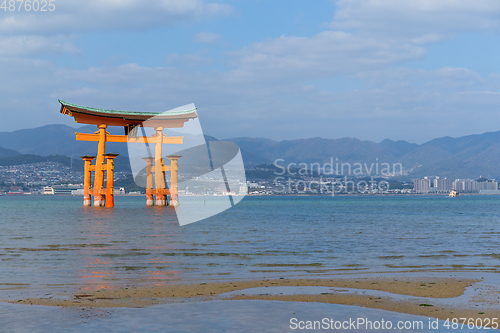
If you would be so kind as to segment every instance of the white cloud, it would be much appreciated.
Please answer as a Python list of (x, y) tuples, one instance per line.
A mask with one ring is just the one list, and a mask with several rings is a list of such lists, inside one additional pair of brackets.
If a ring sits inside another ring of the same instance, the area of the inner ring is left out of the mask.
[(279, 80), (287, 80), (293, 77), (303, 80), (320, 77), (329, 77), (347, 74), (362, 70), (396, 63), (421, 57), (425, 54), (425, 50), (421, 47), (411, 44), (360, 36), (350, 33), (338, 31), (325, 31), (310, 38), (291, 36), (284, 36), (265, 42), (256, 43), (230, 54), (233, 58), (232, 63), (235, 67), (253, 74), (264, 75)]
[(495, 81), (491, 75), (487, 80), (474, 71), (464, 68), (443, 67), (435, 70), (429, 70), (402, 68), (379, 70), (375, 71), (359, 72), (352, 76), (370, 85), (378, 87), (389, 87), (400, 85), (432, 86), (437, 89), (468, 89), (473, 86), (478, 88), (483, 86), (487, 82), (491, 83)]
[(336, 8), (333, 21), (330, 25), (331, 28), (339, 30), (355, 30), (365, 35), (376, 36), (391, 36), (395, 38), (415, 38), (425, 39), (425, 36), (434, 36), (431, 41), (437, 36), (450, 35), (465, 31), (478, 31), (482, 30), (495, 31), (500, 31), (500, 2), (493, 0), (478, 0), (474, 1), (458, 0), (382, 0), (338, 0), (336, 4)]
[(201, 0), (119, 0), (92, 0), (88, 1), (75, 1), (55, 2), (55, 11), (40, 12), (26, 11), (5, 12), (0, 20), (0, 31), (5, 34), (34, 34), (59, 33), (63, 30), (67, 33), (103, 30), (127, 30), (144, 29), (165, 26), (170, 26), (184, 20), (199, 20), (216, 15), (229, 15), (232, 11), (232, 6), (225, 4), (211, 3)]
[(54, 67), (51, 63), (36, 61), (4, 60), (0, 63), (1, 75), (12, 79), (2, 81), (0, 87), (2, 129), (34, 127), (44, 123), (72, 122), (69, 118), (59, 114), (58, 98), (79, 104), (113, 109), (162, 111), (192, 102), (196, 103), (206, 133), (217, 137), (256, 136), (276, 138), (321, 137), (335, 138), (348, 136), (362, 139), (381, 140), (385, 138), (402, 139), (419, 142), (444, 135), (457, 136), (496, 130), (500, 117), (497, 110), (500, 99), (500, 77), (493, 75), (483, 77), (472, 71), (462, 68), (442, 68), (437, 70), (385, 69), (360, 73), (352, 79), (363, 83), (363, 88), (343, 91), (328, 91), (312, 84), (303, 85), (293, 81), (277, 84), (263, 76), (249, 76), (247, 72), (239, 69), (225, 72), (216, 71), (200, 72), (172, 67), (152, 68), (131, 64), (114, 67), (92, 68), (81, 70)]
[[(182, 20), (197, 20), (207, 15), (225, 15), (231, 10), (229, 6), (206, 3), (198, 0), (153, 2), (132, 0), (92, 1), (63, 4), (47, 16), (33, 15), (10, 16), (0, 21), (0, 31), (24, 31), (22, 36), (11, 35), (0, 38), (0, 74), (5, 79), (0, 82), (1, 113), (4, 125), (10, 122), (23, 122), (17, 128), (32, 127), (49, 122), (70, 121), (58, 113), (57, 97), (83, 105), (117, 109), (162, 111), (192, 102), (196, 103), (207, 134), (219, 137), (250, 136), (289, 138), (320, 136), (334, 138), (346, 136), (379, 140), (386, 138), (422, 141), (444, 135), (456, 136), (497, 130), (500, 115), (497, 111), (500, 100), (500, 74), (482, 76), (467, 68), (444, 67), (433, 70), (398, 68), (407, 61), (425, 56), (425, 45), (449, 38), (462, 31), (498, 30), (499, 4), (489, 1), (374, 1), (338, 1), (332, 27), (336, 31), (325, 31), (310, 37), (284, 36), (250, 44), (243, 48), (227, 53), (222, 59), (213, 59), (204, 54), (169, 54), (165, 59), (167, 67), (150, 68), (134, 64), (90, 68), (83, 70), (58, 67), (48, 62), (21, 60), (12, 57), (50, 52), (78, 52), (69, 39), (62, 37), (33, 37), (33, 34), (65, 30), (69, 33), (99, 29), (139, 29), (173, 24)], [(203, 32), (194, 36), (193, 41), (201, 43), (219, 42), (223, 37), (213, 33)], [(228, 63), (231, 69), (224, 71), (202, 69), (215, 61)], [(335, 80), (355, 82), (354, 88), (328, 86)]]
[(427, 44), (441, 41), (446, 39), (446, 36), (440, 34), (430, 33), (428, 34), (422, 35), (418, 37), (410, 39), (410, 42), (417, 45)]
[(167, 56), (165, 61), (167, 65), (171, 66), (188, 67), (192, 67), (205, 66), (210, 64), (214, 62), (214, 59), (203, 55), (197, 54), (185, 54), (181, 55), (177, 54), (171, 54)]
[(69, 41), (72, 37), (62, 36), (51, 37), (28, 35), (29, 36), (22, 35), (20, 36), (14, 36), (10, 37), (0, 36), (0, 57), (18, 57), (40, 55), (44, 54), (67, 53), (75, 55), (80, 54), (80, 52), (77, 47)]
[(217, 44), (221, 42), (223, 38), (220, 34), (207, 32), (199, 32), (201, 33), (197, 33), (193, 38), (194, 43), (195, 42), (207, 44)]

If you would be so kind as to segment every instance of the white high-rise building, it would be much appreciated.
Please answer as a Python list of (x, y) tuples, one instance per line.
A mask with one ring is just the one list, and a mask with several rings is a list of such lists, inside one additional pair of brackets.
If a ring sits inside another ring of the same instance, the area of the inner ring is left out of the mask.
[(485, 182), (479, 182), (478, 185), (478, 189), (479, 191), (484, 190), (498, 190), (498, 182), (495, 181), (491, 179), (490, 179)]
[(458, 179), (453, 182), (452, 187), (458, 192), (478, 192), (479, 190), (479, 186), (477, 181), (469, 179)]
[(417, 193), (428, 193), (430, 190), (430, 179), (428, 179), (428, 177), (423, 178), (425, 179), (414, 179), (414, 191)]
[(433, 180), (434, 186), (436, 192), (450, 192), (452, 189), (452, 184), (451, 180), (447, 179), (448, 178), (440, 179), (439, 177), (435, 177), (437, 178)]

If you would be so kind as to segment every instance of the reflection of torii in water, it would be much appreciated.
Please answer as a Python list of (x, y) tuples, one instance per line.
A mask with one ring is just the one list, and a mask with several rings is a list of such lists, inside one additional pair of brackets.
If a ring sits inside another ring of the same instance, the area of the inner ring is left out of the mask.
[[(154, 201), (152, 196), (156, 195), (156, 206), (168, 206), (167, 195), (170, 195), (170, 205), (178, 206), (178, 161), (181, 156), (177, 155), (169, 155), (170, 165), (164, 165), (162, 154), (162, 144), (183, 144), (183, 136), (169, 137), (162, 133), (164, 128), (181, 128), (188, 120), (197, 118), (196, 109), (160, 113), (152, 112), (138, 112), (100, 109), (76, 105), (59, 100), (61, 106), (60, 113), (74, 117), (76, 123), (97, 125), (98, 131), (93, 134), (81, 133), (76, 133), (76, 140), (83, 141), (98, 141), (98, 149), (97, 156), (81, 156), (85, 162), (84, 171), (84, 206), (91, 206), (91, 195), (94, 195), (94, 206), (114, 207), (113, 182), (114, 159), (118, 154), (105, 154), (105, 142), (144, 143), (148, 148), (150, 144), (155, 144), (155, 156), (146, 156), (147, 186), (146, 190), (147, 198), (147, 205), (152, 206)], [(105, 130), (109, 126), (124, 126), (126, 135), (111, 135)], [(146, 136), (143, 127), (144, 125), (154, 128), (156, 132), (151, 136)], [(171, 182), (170, 189), (166, 189), (165, 174), (168, 170), (171, 174)], [(91, 183), (91, 172), (95, 172), (94, 187)], [(141, 127), (143, 135), (137, 136), (137, 127)], [(106, 188), (104, 188), (104, 172), (106, 172)], [(95, 157), (97, 159), (95, 165), (90, 164)], [(155, 186), (153, 189), (153, 174), (154, 173)]]

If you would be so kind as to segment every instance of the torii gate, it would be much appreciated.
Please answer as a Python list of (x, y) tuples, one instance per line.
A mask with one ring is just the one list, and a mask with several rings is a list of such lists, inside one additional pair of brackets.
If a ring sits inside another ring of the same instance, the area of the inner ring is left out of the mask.
[[(168, 206), (167, 195), (170, 195), (170, 205), (175, 206), (179, 205), (178, 198), (178, 161), (181, 156), (177, 155), (169, 155), (170, 165), (165, 165), (162, 156), (162, 144), (183, 144), (183, 136), (169, 137), (162, 133), (165, 128), (178, 128), (183, 127), (185, 122), (191, 119), (197, 118), (196, 109), (163, 113), (147, 112), (139, 112), (99, 109), (72, 104), (59, 100), (61, 106), (60, 113), (74, 117), (76, 123), (97, 125), (98, 131), (93, 134), (83, 133), (76, 133), (76, 140), (83, 141), (93, 141), (98, 142), (97, 156), (81, 156), (84, 161), (84, 206), (91, 206), (91, 196), (94, 195), (94, 206), (114, 207), (113, 183), (114, 177), (114, 160), (119, 154), (105, 154), (105, 148), (106, 142), (140, 143), (155, 144), (155, 156), (144, 158), (146, 162), (147, 186), (146, 185), (147, 206), (154, 206), (154, 196), (156, 196), (156, 206)], [(135, 126), (145, 126), (155, 128), (155, 134), (148, 136), (129, 137), (128, 134)], [(105, 130), (109, 126), (124, 126), (126, 135), (111, 135)], [(170, 190), (166, 188), (165, 172), (170, 172), (171, 180)], [(95, 171), (94, 184), (91, 184), (91, 173)], [(106, 171), (106, 188), (104, 188), (104, 175)], [(92, 160), (96, 157), (96, 162), (92, 166)], [(153, 186), (153, 172), (154, 176), (154, 189)]]

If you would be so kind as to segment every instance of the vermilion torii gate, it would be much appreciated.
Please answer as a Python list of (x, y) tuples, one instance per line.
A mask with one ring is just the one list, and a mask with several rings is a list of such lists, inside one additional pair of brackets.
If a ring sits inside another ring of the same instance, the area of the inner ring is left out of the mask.
[[(178, 128), (183, 127), (185, 123), (191, 119), (197, 118), (196, 109), (161, 113), (149, 112), (139, 112), (99, 109), (69, 103), (59, 100), (61, 106), (60, 113), (74, 117), (76, 123), (97, 125), (98, 131), (93, 134), (83, 133), (76, 133), (76, 140), (98, 142), (97, 156), (81, 156), (84, 161), (84, 206), (91, 206), (91, 196), (94, 196), (94, 206), (114, 207), (113, 185), (114, 169), (114, 159), (118, 154), (110, 154), (105, 152), (106, 142), (155, 144), (155, 157), (149, 156), (145, 158), (147, 183), (146, 189), (147, 205), (153, 207), (155, 195), (157, 206), (168, 206), (167, 196), (170, 195), (170, 205), (175, 206), (179, 205), (178, 196), (178, 161), (181, 156), (177, 155), (169, 155), (170, 165), (165, 165), (162, 154), (162, 144), (183, 144), (183, 136), (170, 137), (163, 134), (164, 128)], [(155, 132), (152, 136), (132, 136), (128, 134), (135, 129), (142, 126), (154, 128)], [(111, 135), (105, 130), (109, 126), (123, 126), (125, 130), (125, 135)], [(170, 172), (171, 181), (170, 189), (166, 189), (165, 172)], [(106, 188), (104, 188), (104, 178), (106, 172)], [(94, 182), (92, 187), (92, 172), (94, 172)], [(96, 163), (91, 164), (95, 157)]]

